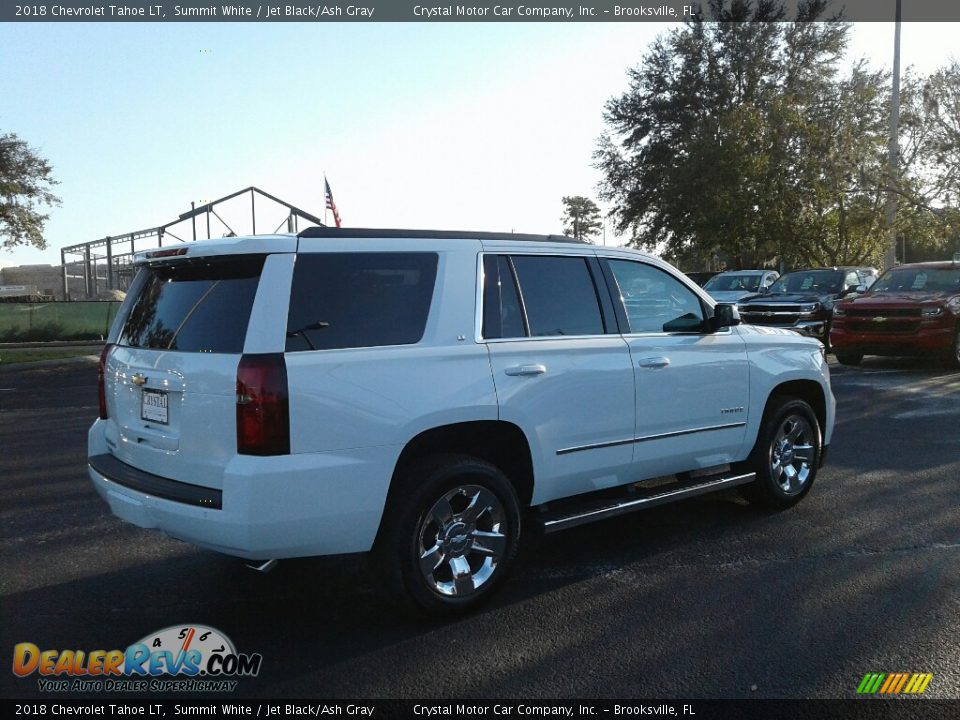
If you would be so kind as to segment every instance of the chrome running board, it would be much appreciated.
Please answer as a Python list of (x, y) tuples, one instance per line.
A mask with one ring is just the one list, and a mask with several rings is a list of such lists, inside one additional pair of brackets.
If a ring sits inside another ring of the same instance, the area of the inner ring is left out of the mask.
[(550, 533), (647, 508), (753, 482), (757, 473), (751, 472), (746, 474), (715, 476), (689, 481), (680, 485), (676, 483), (647, 490), (643, 496), (637, 497), (636, 492), (644, 493), (643, 489), (636, 490), (633, 496), (618, 501), (607, 498), (603, 501), (594, 500), (590, 504), (586, 498), (580, 507), (564, 514), (545, 513), (540, 520), (544, 533)]

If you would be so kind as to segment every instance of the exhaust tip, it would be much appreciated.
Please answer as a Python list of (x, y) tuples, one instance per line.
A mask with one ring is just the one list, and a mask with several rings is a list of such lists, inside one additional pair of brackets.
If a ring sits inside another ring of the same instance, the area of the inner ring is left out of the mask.
[(274, 569), (278, 563), (278, 559), (271, 559), (258, 564), (246, 563), (246, 566), (251, 569), (260, 573), (267, 573)]

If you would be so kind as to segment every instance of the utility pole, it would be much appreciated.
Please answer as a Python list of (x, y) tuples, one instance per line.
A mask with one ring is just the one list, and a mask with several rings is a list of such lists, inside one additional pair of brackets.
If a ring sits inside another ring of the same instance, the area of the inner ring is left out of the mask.
[(899, 156), (898, 137), (898, 130), (900, 95), (900, 50), (901, 28), (901, 0), (896, 0), (895, 36), (890, 131), (888, 151), (888, 184), (886, 210), (886, 229), (888, 233), (888, 242), (884, 262), (884, 269), (889, 269), (896, 264), (897, 235), (896, 228), (897, 203), (898, 199), (894, 185), (898, 182), (898, 160)]

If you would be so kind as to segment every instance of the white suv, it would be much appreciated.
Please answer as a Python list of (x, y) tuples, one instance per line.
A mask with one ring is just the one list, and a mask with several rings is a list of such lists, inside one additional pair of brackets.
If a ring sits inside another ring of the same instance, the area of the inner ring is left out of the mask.
[(202, 241), (136, 255), (140, 267), (100, 358), (100, 416), (89, 431), (89, 475), (117, 517), (206, 548), (270, 565), (277, 558), (374, 551), (397, 591), (423, 608), (446, 611), (468, 608), (489, 595), (509, 569), (524, 525), (550, 531), (726, 487), (743, 486), (746, 496), (774, 509), (792, 506), (810, 490), (832, 435), (835, 405), (821, 343), (788, 331), (740, 325), (735, 307), (719, 304), (668, 264), (633, 250), (596, 247), (560, 237), (461, 232), (311, 228), (299, 234)]

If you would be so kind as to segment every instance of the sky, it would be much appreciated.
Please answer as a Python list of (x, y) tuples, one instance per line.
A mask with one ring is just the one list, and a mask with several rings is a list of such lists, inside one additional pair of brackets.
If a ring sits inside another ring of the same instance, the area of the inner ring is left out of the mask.
[[(323, 176), (326, 172), (344, 225), (560, 233), (563, 195), (597, 196), (598, 171), (590, 165), (596, 139), (603, 131), (603, 103), (627, 89), (626, 69), (639, 63), (649, 43), (669, 25), (640, 23), (560, 23), (128, 24), (124, 23), (0, 24), (0, 133), (15, 132), (53, 164), (62, 206), (53, 209), (46, 226), (47, 250), (0, 251), (0, 266), (60, 262), (60, 247), (159, 225), (198, 204), (253, 185), (319, 216), (323, 214)], [(960, 24), (903, 24), (902, 63), (930, 73), (952, 58)], [(856, 23), (848, 56), (867, 58), (875, 68), (892, 66), (893, 23)], [(221, 215), (240, 234), (249, 232), (249, 198), (224, 206)], [(265, 202), (258, 209), (258, 232), (273, 231), (285, 215)], [(226, 231), (214, 223), (214, 237)], [(608, 230), (607, 243), (619, 242)]]

